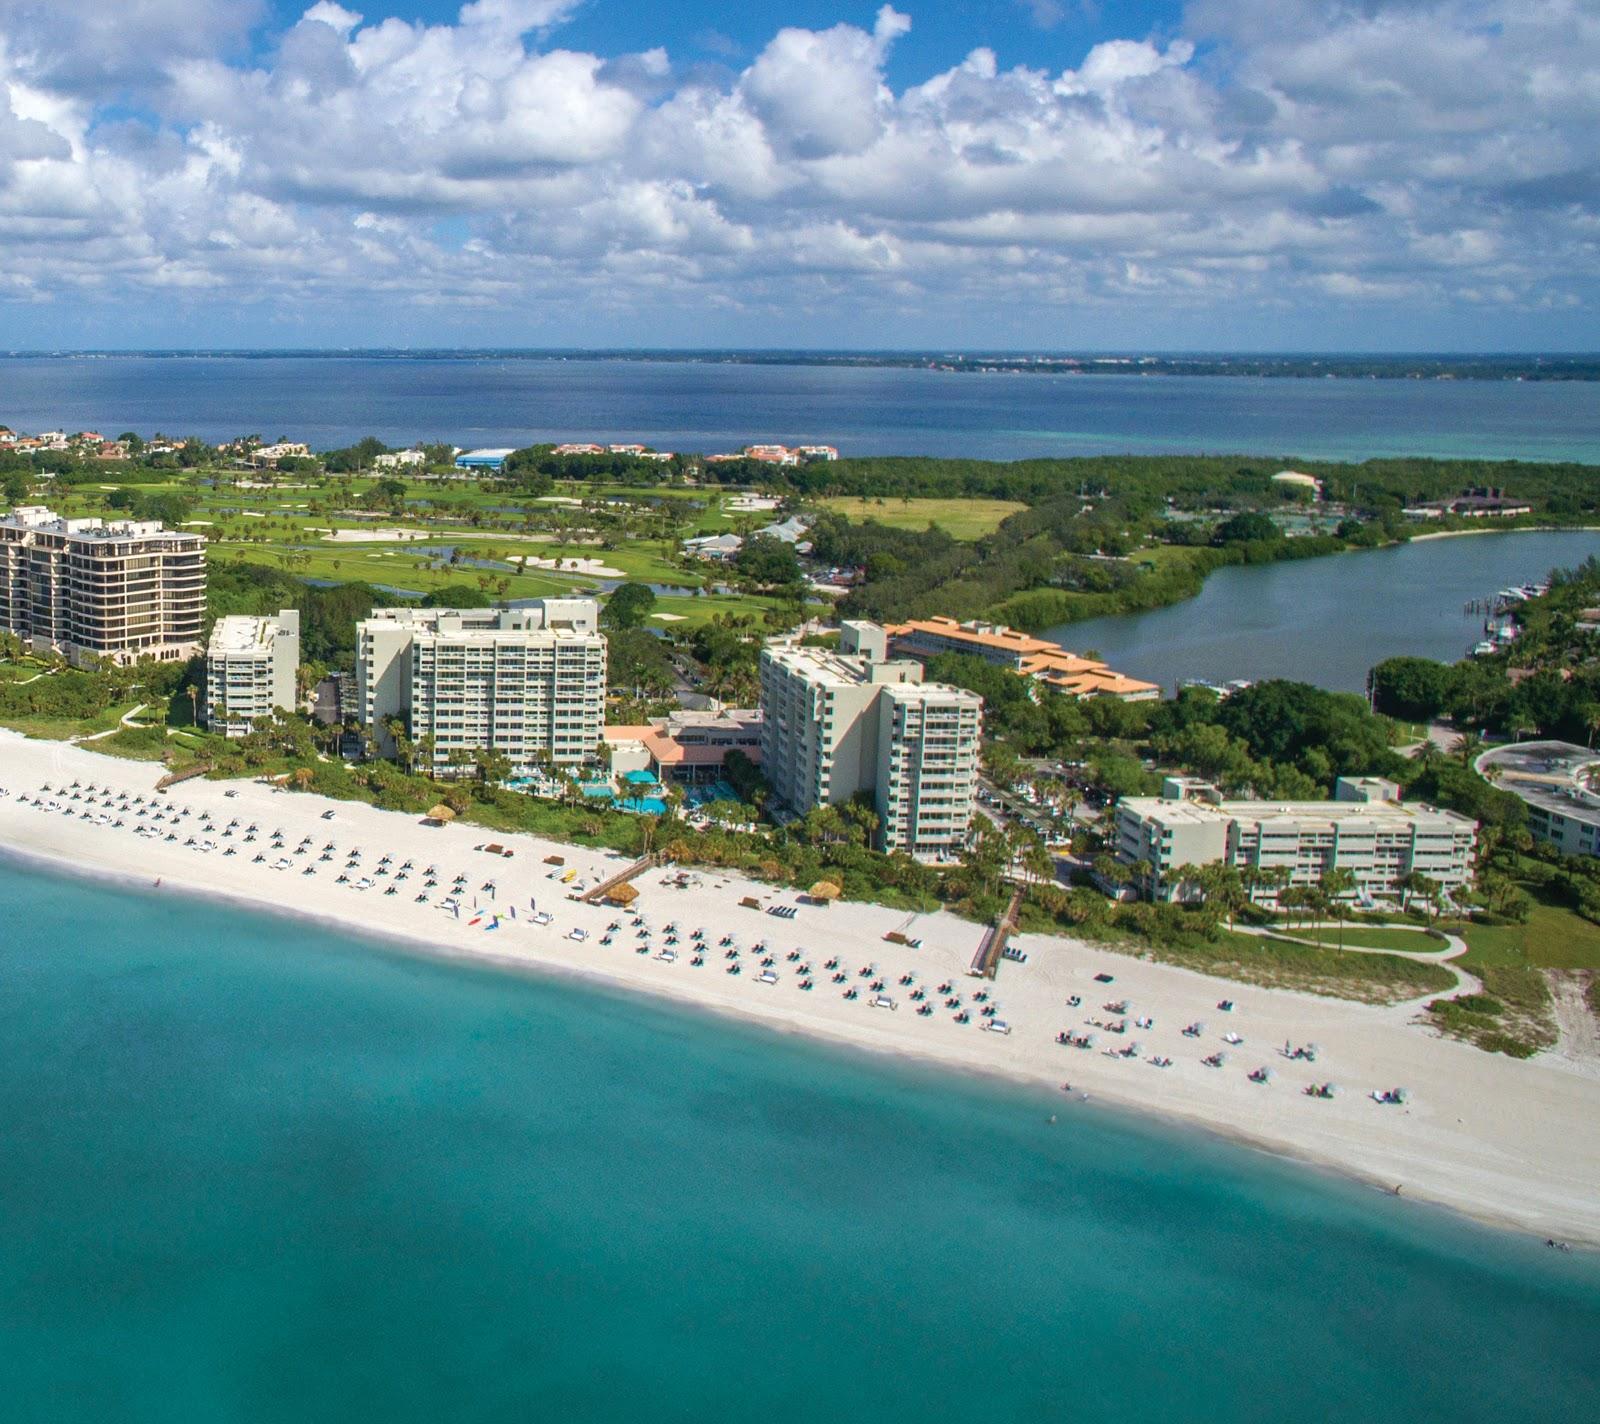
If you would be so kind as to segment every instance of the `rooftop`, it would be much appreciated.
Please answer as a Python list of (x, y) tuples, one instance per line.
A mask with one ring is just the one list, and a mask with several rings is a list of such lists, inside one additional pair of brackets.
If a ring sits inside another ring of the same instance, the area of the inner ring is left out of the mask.
[(1256, 823), (1291, 822), (1302, 828), (1309, 826), (1329, 829), (1354, 823), (1404, 825), (1422, 822), (1458, 824), (1461, 829), (1472, 829), (1475, 823), (1465, 816), (1422, 803), (1403, 803), (1395, 801), (1275, 801), (1242, 799), (1209, 802), (1161, 797), (1123, 797), (1118, 806), (1166, 824), (1200, 826), (1228, 819)]
[(1481, 753), (1474, 766), (1482, 774), (1491, 768), (1498, 772), (1497, 785), (1527, 803), (1551, 813), (1600, 823), (1600, 794), (1588, 789), (1586, 771), (1600, 772), (1600, 753), (1587, 747), (1559, 741), (1537, 741), (1493, 748)]
[[(213, 627), (207, 652), (212, 656), (246, 653), (269, 650), (282, 632), (298, 630), (298, 611), (286, 610), (276, 617), (262, 617), (247, 615), (230, 615), (220, 618)], [(286, 627), (287, 615), (292, 616), (294, 626), (292, 630)]]

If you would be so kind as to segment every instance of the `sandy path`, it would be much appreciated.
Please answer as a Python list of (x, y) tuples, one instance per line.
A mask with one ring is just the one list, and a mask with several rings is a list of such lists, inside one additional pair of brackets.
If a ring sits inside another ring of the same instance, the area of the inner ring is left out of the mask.
[[(428, 829), (409, 817), (246, 783), (187, 782), (155, 797), (158, 768), (0, 731), (0, 844), (84, 871), (114, 874), (171, 893), (186, 888), (408, 941), (431, 954), (472, 957), (530, 971), (573, 974), (873, 1050), (912, 1054), (957, 1068), (999, 1073), (1053, 1090), (1062, 1106), (1082, 1095), (1162, 1113), (1358, 1174), (1385, 1186), (1542, 1234), (1600, 1243), (1600, 1081), (1555, 1054), (1520, 1063), (1441, 1038), (1388, 1009), (1241, 985), (1119, 955), (1065, 937), (1019, 936), (1028, 963), (1005, 963), (990, 991), (1010, 1034), (985, 1032), (966, 970), (982, 929), (944, 913), (919, 916), (854, 902), (821, 907), (732, 876), (704, 873), (687, 889), (668, 888), (662, 871), (641, 878), (641, 908), (653, 933), (643, 942), (623, 914), (574, 902), (558, 877), (569, 868), (590, 883), (622, 864), (618, 857), (523, 836), (497, 837), (516, 852), (508, 861), (473, 848), (495, 836), (467, 825)], [(1113, 1017), (1105, 1003), (1129, 999), (1127, 1034), (1101, 1032), (1086, 1052), (1058, 1045), (1056, 1033)], [(113, 800), (87, 808), (58, 790), (75, 779), (109, 789)], [(136, 835), (135, 795), (165, 815), (156, 837)], [(875, 1010), (860, 969), (871, 965), (899, 1007)], [(1366, 1093), (1401, 1085), (1411, 1094), (1405, 1107), (1378, 1107)], [(777, 983), (760, 983), (756, 939), (770, 943)], [(1283, 1058), (1284, 1043), (1320, 1045), (1314, 1067)], [(459, 917), (438, 904), (456, 874), (465, 876)], [(740, 906), (743, 897), (797, 908), (790, 920)], [(704, 927), (711, 945), (700, 967), (691, 965), (690, 931)], [(964, 1025), (933, 989), (947, 980), (963, 998)], [(718, 940), (736, 938), (743, 972), (731, 976)], [(415, 901), (427, 865), (442, 879), (426, 906)], [(669, 920), (682, 929), (677, 959), (660, 957)], [(1337, 1083), (1332, 1102), (1302, 1095), (1310, 1081)], [(791, 949), (811, 965), (814, 989), (803, 992)], [(909, 992), (925, 988), (936, 1011), (920, 1017)], [(884, 941), (894, 929), (922, 939), (917, 950)], [(414, 868), (393, 896), (383, 893), (407, 858)], [(835, 985), (823, 963), (837, 955), (848, 984)], [(610, 948), (599, 945), (607, 925), (620, 919), (624, 928)], [(1131, 1060), (1107, 1055), (1135, 1040), (1142, 1047)], [(541, 928), (528, 919), (535, 905), (554, 920)], [(359, 868), (344, 871), (351, 847), (363, 848)], [(1248, 1080), (1253, 1068), (1272, 1070), (1266, 1086)], [(1201, 1061), (1219, 1050), (1228, 1056), (1221, 1069)], [(393, 856), (388, 875), (376, 875), (381, 853)], [(252, 820), (260, 827), (255, 843), (241, 839)], [(1192, 1021), (1206, 1025), (1195, 1039), (1181, 1032)], [(269, 846), (273, 829), (285, 832), (281, 851)], [(566, 860), (560, 871), (543, 864), (552, 853)]]

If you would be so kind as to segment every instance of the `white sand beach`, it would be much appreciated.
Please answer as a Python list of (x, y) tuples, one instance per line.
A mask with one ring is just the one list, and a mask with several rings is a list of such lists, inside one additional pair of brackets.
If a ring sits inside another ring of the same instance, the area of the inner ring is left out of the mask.
[[(992, 983), (967, 976), (982, 929), (945, 913), (914, 916), (866, 904), (811, 905), (796, 894), (707, 870), (681, 890), (659, 869), (640, 877), (637, 915), (571, 899), (625, 863), (604, 853), (466, 826), (426, 827), (415, 818), (246, 782), (188, 781), (156, 795), (159, 767), (0, 731), (0, 846), (80, 872), (114, 876), (164, 894), (203, 893), (406, 941), (437, 955), (475, 958), (524, 970), (573, 974), (857, 1046), (1025, 1080), (1052, 1091), (1049, 1110), (1068, 1115), (1084, 1097), (1184, 1119), (1263, 1147), (1355, 1174), (1383, 1188), (1558, 1239), (1600, 1244), (1600, 1077), (1591, 1063), (1548, 1054), (1522, 1063), (1440, 1038), (1415, 1021), (1418, 1005), (1378, 1007), (1233, 983), (1104, 951), (1068, 938), (1020, 936), (1027, 963), (1004, 962)], [(1319, 1046), (1314, 1065), (1284, 1057), (1284, 1044)], [(1060, 1032), (1097, 1034), (1088, 1050), (1058, 1044)], [(1378, 1105), (1369, 1092), (1404, 1087), (1404, 1105)], [(1308, 1083), (1336, 1083), (1331, 1101), (1305, 1096)], [(1128, 1020), (1125, 1035), (1093, 1030), (1094, 1021)], [(508, 858), (476, 848), (495, 840), (514, 853)], [(877, 982), (895, 1007), (872, 1007)], [(1010, 1032), (986, 1030), (988, 1007)], [(891, 931), (920, 942), (916, 947), (885, 941)], [(765, 913), (772, 906), (795, 907), (792, 919)], [(1136, 1042), (1137, 1054), (1110, 1056)]]

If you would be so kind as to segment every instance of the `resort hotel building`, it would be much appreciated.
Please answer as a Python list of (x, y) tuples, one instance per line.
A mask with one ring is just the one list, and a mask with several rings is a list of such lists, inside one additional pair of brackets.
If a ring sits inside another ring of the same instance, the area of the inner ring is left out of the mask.
[(923, 681), (922, 667), (914, 661), (889, 661), (885, 629), (870, 623), (846, 621), (838, 651), (783, 643), (768, 644), (761, 655), (762, 768), (777, 800), (798, 815), (822, 805), (839, 805), (864, 792), (872, 796), (879, 819), (878, 848), (926, 858), (954, 855), (966, 843), (976, 790), (982, 717), (982, 698), (964, 689)]
[(530, 775), (541, 765), (576, 766), (596, 755), (601, 744), (605, 708), (607, 644), (599, 629), (599, 603), (589, 598), (549, 598), (514, 608), (457, 610), (425, 608), (378, 609), (358, 626), (357, 691), (363, 722), (386, 756), (395, 752), (389, 721), (402, 718), (411, 742), (424, 752), (418, 763), (435, 774), (457, 774), (469, 770), (462, 758), (479, 751), (504, 754), (515, 775)]
[(1253, 888), (1259, 898), (1273, 899), (1279, 888), (1319, 886), (1328, 870), (1343, 869), (1354, 875), (1353, 898), (1364, 904), (1397, 897), (1407, 876), (1418, 872), (1452, 892), (1469, 883), (1473, 870), (1477, 823), (1452, 811), (1400, 802), (1397, 784), (1380, 778), (1339, 778), (1332, 801), (1279, 802), (1223, 799), (1212, 785), (1188, 777), (1168, 777), (1160, 797), (1123, 798), (1116, 808), (1116, 849), (1119, 860), (1143, 871), (1151, 899), (1184, 899), (1192, 892), (1189, 869), (1217, 864), (1275, 874), (1275, 880)]
[(259, 722), (271, 720), (278, 712), (295, 710), (300, 642), (300, 613), (288, 608), (274, 617), (231, 615), (219, 619), (213, 627), (206, 654), (206, 720), (208, 728), (234, 738), (248, 735)]
[(1522, 800), (1527, 808), (1527, 829), (1534, 839), (1550, 844), (1566, 855), (1600, 856), (1600, 754), (1591, 748), (1559, 741), (1531, 741), (1489, 749), (1476, 758), (1476, 770)]
[(1160, 686), (1115, 672), (1098, 659), (1080, 657), (1058, 644), (1035, 638), (1006, 626), (972, 621), (961, 623), (946, 617), (934, 617), (886, 627), (891, 655), (923, 660), (946, 652), (974, 656), (1050, 686), (1073, 698), (1109, 697), (1129, 702), (1160, 699)]
[(205, 542), (199, 535), (167, 530), (158, 522), (107, 522), (97, 519), (66, 519), (41, 506), (19, 507), (0, 521), (0, 628), (29, 641), (37, 651), (61, 653), (76, 663), (97, 656), (125, 664), (147, 657), (165, 661), (185, 660), (203, 650), (202, 627), (206, 606)]
[(726, 709), (717, 704), (704, 710), (683, 709), (641, 725), (609, 725), (603, 729), (614, 775), (649, 771), (661, 784), (714, 785), (724, 779), (728, 754), (738, 752), (757, 765), (761, 761), (762, 717), (758, 709)]

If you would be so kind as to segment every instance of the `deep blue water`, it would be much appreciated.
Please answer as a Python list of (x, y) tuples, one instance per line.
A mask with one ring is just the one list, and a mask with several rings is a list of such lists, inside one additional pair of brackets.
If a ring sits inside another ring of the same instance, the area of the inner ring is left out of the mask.
[(1364, 1420), (1366, 1424), (1593, 1419), (1599, 1414), (1600, 1265), (1217, 1142), (1027, 1093), (819, 1050), (799, 1041), (577, 988), (425, 961), (284, 922), (0, 868), (7, 927), (0, 939), (0, 1420), (79, 1424), (584, 1420), (951, 1421)]
[(1223, 568), (1209, 575), (1197, 597), (1165, 608), (1062, 625), (1042, 634), (1077, 650), (1094, 649), (1121, 672), (1161, 683), (1169, 693), (1183, 679), (1291, 678), (1345, 691), (1364, 691), (1369, 668), (1385, 658), (1404, 655), (1456, 662), (1483, 636), (1483, 615), (1464, 612), (1470, 601), (1492, 599), (1498, 590), (1543, 578), (1554, 567), (1572, 568), (1600, 554), (1600, 531), (1521, 531), (1424, 541), (1297, 562)]
[(914, 369), (588, 360), (128, 357), (0, 359), (0, 422), (21, 430), (93, 428), (111, 436), (129, 429), (219, 440), (247, 433), (304, 439), (317, 449), (336, 448), (373, 433), (393, 445), (437, 438), (465, 446), (516, 445), (559, 439), (641, 440), (658, 448), (711, 452), (758, 440), (831, 443), (854, 454), (926, 454), (1004, 459), (1109, 453), (1238, 452), (1293, 458), (1364, 458), (1383, 454), (1600, 462), (1600, 386), (1587, 383), (950, 374)]

